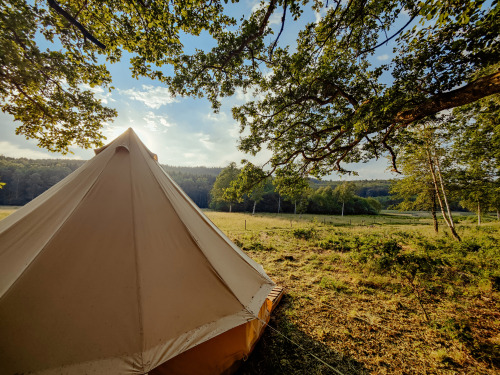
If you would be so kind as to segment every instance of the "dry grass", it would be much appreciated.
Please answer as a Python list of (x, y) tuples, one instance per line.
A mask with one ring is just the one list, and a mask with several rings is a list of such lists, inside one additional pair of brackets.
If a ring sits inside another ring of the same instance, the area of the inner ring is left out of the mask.
[[(261, 264), (276, 283), (285, 287), (287, 292), (269, 325), (281, 333), (268, 329), (252, 355), (239, 371), (239, 375), (256, 374), (453, 374), (496, 374), (500, 369), (499, 341), (500, 333), (500, 313), (499, 294), (488, 277), (474, 277), (474, 271), (463, 278), (469, 281), (461, 283), (455, 276), (414, 280), (411, 286), (402, 275), (378, 271), (357, 260), (356, 256), (363, 253), (346, 248), (353, 245), (352, 238), (362, 239), (373, 237), (402, 239), (404, 253), (416, 252), (413, 242), (424, 241), (454, 245), (452, 240), (444, 234), (434, 235), (429, 217), (405, 217), (401, 219), (377, 217), (374, 225), (371, 217), (319, 217), (305, 216), (290, 223), (290, 215), (252, 215), (206, 212), (210, 219), (254, 259)], [(463, 223), (459, 229), (467, 244), (475, 237), (486, 235), (500, 242), (499, 223), (484, 225), (484, 231), (477, 231), (472, 224)], [(480, 261), (467, 253), (465, 257), (469, 263)], [(445, 269), (452, 273), (458, 270), (446, 265)], [(431, 318), (427, 321), (420, 302)], [(498, 261), (500, 254), (496, 252), (492, 256)], [(353, 225), (345, 225), (345, 221), (350, 219)], [(298, 345), (292, 344), (283, 334)], [(247, 231), (243, 229), (247, 220)], [(326, 363), (320, 362), (314, 355)]]
[(0, 220), (1, 220), (8, 216), (18, 209), (18, 207), (12, 206), (0, 206)]

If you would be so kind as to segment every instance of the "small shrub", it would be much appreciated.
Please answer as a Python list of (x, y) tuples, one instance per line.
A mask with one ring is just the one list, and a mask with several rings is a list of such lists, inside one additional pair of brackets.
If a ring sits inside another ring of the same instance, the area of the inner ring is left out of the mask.
[(325, 240), (327, 239), (320, 241), (317, 244), (317, 246), (325, 250), (328, 250), (332, 249), (334, 245), (334, 241), (331, 239)]
[[(328, 256), (328, 260), (334, 263), (338, 262), (342, 259), (340, 255), (335, 253), (332, 254)], [(500, 279), (499, 277), (499, 281), (500, 283)]]
[(455, 249), (460, 253), (464, 253), (477, 252), (482, 248), (481, 244), (479, 244), (477, 240), (473, 239), (468, 239), (455, 244)]
[(393, 258), (399, 254), (402, 249), (402, 247), (396, 240), (392, 239), (382, 243), (380, 249), (380, 253), (381, 255)]
[(500, 291), (500, 276), (498, 275), (494, 275), (490, 277), (492, 278), (491, 279), (492, 289), (497, 290), (495, 291)]
[(253, 241), (247, 246), (243, 247), (244, 250), (257, 250), (255, 251), (264, 250), (273, 250), (275, 249), (271, 246), (267, 246), (258, 241)]
[(443, 323), (437, 325), (438, 330), (447, 336), (451, 339), (455, 339), (463, 343), (469, 344), (473, 342), (472, 331), (468, 322), (464, 320), (457, 320), (453, 318), (447, 320)]
[(425, 279), (430, 279), (433, 275), (441, 273), (441, 271), (446, 264), (444, 260), (438, 257), (431, 257), (424, 254), (409, 253), (405, 254), (400, 254), (395, 260), (394, 270), (400, 274), (413, 280), (417, 275)]
[(422, 240), (417, 241), (416, 245), (427, 253), (437, 250), (437, 246), (433, 243), (430, 242), (426, 239), (420, 239)]
[(339, 241), (335, 241), (334, 240), (332, 249), (336, 251), (343, 252), (347, 252), (351, 250), (351, 248), (349, 245), (348, 241), (344, 239), (340, 239)]
[(257, 242), (253, 242), (246, 248), (249, 250), (263, 250), (264, 248), (263, 244), (259, 242), (255, 241)]
[(293, 233), (293, 236), (299, 239), (303, 239), (308, 240), (313, 238), (316, 237), (316, 230), (313, 228), (300, 228), (293, 230), (292, 235)]
[(351, 250), (351, 246), (350, 248), (349, 243), (346, 239), (341, 238), (340, 240), (336, 240), (330, 239), (317, 242), (317, 246), (323, 249), (328, 250), (332, 250), (340, 252), (347, 252)]
[(420, 236), (412, 232), (400, 230), (398, 231), (393, 232), (393, 235), (399, 237), (404, 241), (405, 241), (417, 238)]
[(386, 240), (374, 237), (366, 237), (362, 243), (358, 238), (358, 243), (356, 246), (357, 251), (352, 255), (353, 259), (357, 260), (358, 262), (367, 264), (378, 273), (384, 273), (389, 271), (392, 269), (396, 259), (402, 250), (402, 246), (394, 239), (390, 239)]

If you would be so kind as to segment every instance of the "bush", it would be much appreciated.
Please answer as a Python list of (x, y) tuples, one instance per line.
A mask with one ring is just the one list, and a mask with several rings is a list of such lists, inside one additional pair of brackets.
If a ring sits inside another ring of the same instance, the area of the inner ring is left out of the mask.
[(356, 237), (353, 239), (355, 252), (352, 256), (353, 258), (362, 263), (370, 263), (378, 272), (382, 273), (390, 270), (395, 259), (403, 248), (396, 239), (384, 239), (373, 236), (369, 236), (362, 239)]
[(417, 276), (427, 279), (431, 278), (434, 274), (440, 274), (443, 268), (447, 264), (444, 260), (438, 257), (431, 257), (426, 254), (410, 253), (405, 254), (401, 254), (395, 258), (395, 261), (392, 268), (398, 273), (408, 278), (413, 279)]
[(455, 244), (455, 248), (458, 252), (463, 253), (478, 252), (481, 248), (481, 246), (476, 239), (469, 239), (462, 241)]
[(275, 249), (271, 246), (267, 246), (263, 244), (259, 241), (253, 241), (247, 246), (243, 247), (244, 250), (255, 250), (257, 251), (261, 250), (265, 250), (270, 251)]
[(312, 238), (316, 237), (316, 231), (314, 228), (310, 228), (306, 229), (307, 228), (299, 228), (294, 230), (293, 229), (292, 235), (293, 233), (293, 236), (299, 239), (303, 239), (308, 240)]
[(351, 250), (351, 248), (348, 241), (342, 238), (338, 240), (328, 239), (326, 239), (317, 243), (317, 246), (323, 249), (328, 250), (332, 250), (340, 252), (347, 252)]

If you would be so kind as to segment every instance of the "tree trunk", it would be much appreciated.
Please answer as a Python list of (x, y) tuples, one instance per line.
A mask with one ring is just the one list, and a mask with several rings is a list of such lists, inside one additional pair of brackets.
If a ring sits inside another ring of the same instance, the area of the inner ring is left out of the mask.
[(294, 216), (296, 213), (297, 201), (295, 199), (294, 204)]
[(432, 208), (431, 212), (433, 220), (434, 228), (435, 233), (438, 233), (438, 222), (436, 212), (436, 196), (435, 191), (432, 196)]
[(436, 167), (440, 183), (441, 189), (446, 207), (449, 220), (454, 231), (455, 227), (454, 222), (453, 220), (450, 207), (448, 202), (443, 180), (442, 175), (440, 168), (439, 158), (435, 155)]
[(441, 180), (441, 184), (442, 192), (440, 191), (436, 175), (436, 171), (434, 169), (434, 164), (432, 159), (431, 154), (429, 149), (426, 150), (428, 157), (429, 169), (432, 177), (436, 193), (436, 197), (439, 203), (443, 217), (451, 232), (454, 238), (461, 242), (461, 239), (455, 229), (453, 219), (451, 215), (451, 211), (449, 210), (449, 206), (447, 205), (448, 210), (447, 210), (450, 216), (447, 216), (444, 207), (442, 198), (440, 193), (442, 193), (446, 203), (447, 204), (446, 194), (444, 190), (444, 185), (442, 182), (442, 178), (440, 173)]
[(278, 215), (280, 211), (280, 206), (281, 200), (280, 199), (280, 195), (277, 197), (279, 198), (278, 203)]
[(481, 224), (481, 211), (480, 202), (478, 201), (477, 213), (478, 219), (478, 226), (482, 225)]
[(229, 211), (231, 214), (232, 210), (232, 203), (230, 203), (229, 206)]
[(252, 215), (256, 214), (255, 213), (255, 212), (257, 201), (254, 201)]
[(342, 211), (341, 215), (343, 218), (344, 214), (344, 200), (342, 203)]

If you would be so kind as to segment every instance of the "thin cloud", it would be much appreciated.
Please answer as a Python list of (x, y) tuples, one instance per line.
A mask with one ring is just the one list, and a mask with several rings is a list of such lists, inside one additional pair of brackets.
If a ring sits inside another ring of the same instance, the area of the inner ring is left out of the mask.
[[(255, 93), (255, 91), (252, 87), (245, 90), (240, 87), (237, 87), (235, 91), (235, 98), (239, 101), (246, 102), (263, 100), (265, 97), (265, 95), (261, 93)], [(273, 73), (268, 73), (270, 74), (265, 75), (269, 76)]]
[(387, 54), (382, 54), (384, 55), (380, 55), (376, 57), (378, 60), (383, 61), (387, 60), (391, 57)]
[(139, 101), (144, 103), (148, 107), (155, 109), (157, 109), (164, 105), (176, 102), (178, 102), (178, 100), (174, 98), (166, 87), (146, 85), (142, 85), (142, 91), (137, 89), (133, 89), (119, 90), (121, 94), (127, 95), (130, 99)]
[(152, 112), (151, 111), (146, 113), (145, 117), (143, 118), (146, 123), (145, 128), (146, 128), (153, 131), (158, 131), (162, 130), (165, 132), (167, 127), (168, 128), (172, 126), (172, 124), (167, 120), (167, 116), (156, 115)]
[(227, 122), (228, 117), (226, 113), (224, 112), (220, 112), (216, 114), (212, 112), (210, 112), (205, 115), (205, 117), (206, 119), (212, 122), (218, 122), (216, 123), (223, 122)]
[[(0, 155), (16, 158), (42, 159), (50, 159), (59, 158), (62, 156), (59, 154), (51, 153), (47, 151), (25, 148), (19, 147), (19, 146), (6, 141), (0, 141)], [(74, 155), (68, 154), (63, 157), (69, 159), (82, 159), (79, 157)]]
[(193, 135), (195, 136), (193, 137), (198, 138), (198, 140), (206, 149), (211, 150), (211, 151), (215, 149), (215, 145), (211, 138), (212, 137), (208, 134), (206, 134), (201, 132)]

